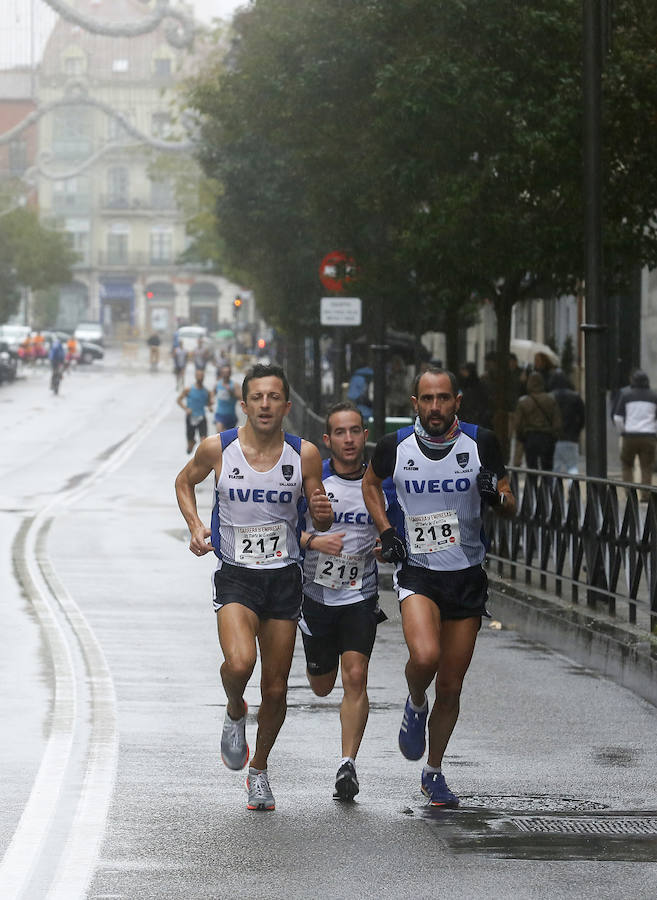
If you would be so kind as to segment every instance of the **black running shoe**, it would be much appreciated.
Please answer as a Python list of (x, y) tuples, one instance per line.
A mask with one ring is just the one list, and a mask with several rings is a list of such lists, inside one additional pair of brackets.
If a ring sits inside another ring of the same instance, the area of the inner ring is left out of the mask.
[(335, 790), (333, 795), (334, 799), (345, 801), (351, 801), (359, 791), (359, 785), (354, 765), (349, 760), (341, 765), (336, 774)]

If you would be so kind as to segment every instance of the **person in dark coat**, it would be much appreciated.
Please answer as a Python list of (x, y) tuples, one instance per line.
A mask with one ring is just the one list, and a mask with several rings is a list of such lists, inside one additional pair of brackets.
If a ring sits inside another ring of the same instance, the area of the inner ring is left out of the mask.
[(561, 413), (562, 423), (561, 432), (556, 442), (554, 457), (554, 471), (572, 474), (577, 474), (579, 470), (579, 444), (580, 434), (585, 422), (585, 409), (583, 400), (562, 371), (558, 368), (552, 376), (552, 394), (557, 402)]
[(553, 470), (554, 450), (557, 438), (561, 432), (562, 422), (559, 407), (554, 397), (545, 391), (542, 376), (537, 372), (532, 372), (527, 379), (527, 395), (520, 398), (516, 412), (516, 437), (523, 445), (528, 468), (549, 471)]
[(491, 423), (491, 401), (485, 386), (477, 373), (475, 364), (471, 362), (465, 362), (459, 369), (459, 375), (458, 379), (461, 396), (461, 401), (459, 409), (459, 418), (463, 421), (488, 427)]

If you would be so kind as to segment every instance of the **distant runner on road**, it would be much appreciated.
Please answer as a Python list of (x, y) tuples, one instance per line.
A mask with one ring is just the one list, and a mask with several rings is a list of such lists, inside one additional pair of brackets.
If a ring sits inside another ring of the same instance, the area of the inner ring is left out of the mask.
[(187, 453), (191, 453), (195, 445), (197, 432), (200, 440), (207, 438), (207, 428), (206, 409), (210, 409), (213, 401), (212, 393), (203, 385), (204, 375), (203, 370), (195, 370), (195, 384), (182, 390), (177, 399), (177, 403), (186, 413), (186, 423)]
[[(408, 760), (419, 760), (425, 754), (428, 705), (426, 689), (435, 680), (437, 696), (429, 717), (429, 752), (420, 787), (432, 806), (456, 807), (460, 800), (448, 787), (441, 769), (444, 753), (458, 717), (461, 687), (471, 660), (482, 616), (487, 616), (487, 576), (482, 566), (486, 550), (482, 533), (482, 503), (487, 503), (505, 518), (515, 514), (515, 499), (510, 489), (499, 441), (491, 430), (458, 421), (460, 397), (455, 377), (450, 371), (432, 367), (415, 379), (412, 403), (416, 415), (415, 424), (383, 437), (378, 443), (363, 482), (364, 501), (380, 533), (383, 558), (398, 565), (393, 579), (401, 607), (402, 625), (410, 656), (405, 668), (409, 691), (399, 736), (399, 749)], [(382, 483), (392, 475), (401, 514), (394, 525), (387, 515)]]
[[(246, 730), (247, 707), (243, 694), (255, 666), (259, 644), (261, 661), (261, 695), (255, 751), (247, 778), (248, 810), (274, 810), (275, 802), (268, 779), (267, 760), (286, 715), (287, 686), (302, 596), (300, 534), (301, 530), (300, 505), (305, 496), (314, 529), (325, 532), (333, 522), (333, 509), (321, 482), (321, 458), (315, 445), (282, 431), (283, 420), (290, 408), (288, 381), (281, 367), (256, 365), (246, 373), (242, 386), (241, 407), (247, 418), (245, 425), (205, 439), (175, 480), (179, 506), (191, 533), (190, 551), (199, 557), (213, 550), (219, 559), (212, 583), (220, 643), (224, 658), (220, 673), (228, 701), (221, 741), (221, 756), (229, 769), (243, 769), (249, 758)], [(213, 470), (215, 474), (215, 498), (211, 530), (206, 527), (197, 513), (195, 487)]]
[(377, 624), (386, 618), (378, 605), (378, 583), (375, 550), (378, 532), (365, 506), (362, 493), (362, 480), (365, 470), (364, 456), (367, 433), (361, 411), (349, 400), (334, 405), (328, 412), (323, 439), (332, 456), (322, 464), (322, 479), (333, 508), (333, 525), (325, 533), (307, 532), (302, 533), (302, 545), (305, 550), (304, 573), (304, 598), (300, 623), (307, 664), (307, 673), (311, 688), (319, 696), (327, 696), (335, 685), (339, 662), (344, 693), (340, 709), (342, 756), (335, 783), (335, 799), (350, 801), (359, 791), (355, 761), (368, 718), (369, 706), (367, 691), (368, 666), (376, 636)]

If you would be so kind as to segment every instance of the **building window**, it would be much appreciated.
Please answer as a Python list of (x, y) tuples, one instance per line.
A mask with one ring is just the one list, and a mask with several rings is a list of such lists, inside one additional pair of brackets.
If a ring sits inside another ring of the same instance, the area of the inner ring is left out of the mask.
[(112, 71), (115, 73), (121, 73), (129, 71), (129, 60), (125, 58), (118, 58), (113, 60), (112, 65)]
[(154, 73), (156, 77), (169, 77), (171, 74), (171, 60), (168, 58), (154, 58)]
[(90, 111), (86, 108), (78, 107), (77, 108), (57, 109), (53, 111), (53, 152), (56, 157), (67, 159), (76, 159), (88, 157), (92, 151)]
[(68, 76), (78, 76), (83, 74), (85, 70), (85, 58), (82, 56), (67, 56), (64, 60), (64, 73)]
[(108, 206), (115, 208), (120, 207), (124, 207), (129, 204), (129, 171), (127, 167), (123, 166), (116, 166), (109, 169), (107, 175), (107, 185), (108, 189), (107, 202)]
[(159, 112), (152, 115), (152, 136), (158, 138), (167, 138), (170, 136), (171, 124), (170, 117), (168, 113)]
[(116, 230), (108, 234), (107, 243), (107, 260), (110, 265), (127, 264), (128, 260), (129, 240), (129, 234), (125, 231), (120, 231)]
[(88, 220), (80, 219), (67, 219), (65, 223), (65, 230), (71, 247), (78, 257), (76, 263), (79, 265), (89, 265), (89, 246), (90, 224)]
[(151, 264), (157, 264), (168, 263), (172, 261), (173, 253), (173, 236), (171, 231), (167, 229), (155, 229), (151, 232), (150, 241), (150, 248)]
[(9, 143), (8, 152), (8, 162), (10, 175), (14, 176), (18, 176), (23, 174), (27, 167), (27, 142), (24, 136), (13, 140)]

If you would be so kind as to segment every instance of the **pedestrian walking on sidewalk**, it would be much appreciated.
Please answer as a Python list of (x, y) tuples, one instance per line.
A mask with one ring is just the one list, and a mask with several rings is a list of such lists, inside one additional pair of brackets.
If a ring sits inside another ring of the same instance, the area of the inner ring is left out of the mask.
[(336, 777), (334, 799), (349, 801), (360, 791), (355, 762), (369, 714), (367, 689), (368, 667), (376, 636), (377, 624), (386, 619), (378, 604), (378, 576), (375, 555), (378, 532), (365, 506), (362, 491), (362, 479), (365, 471), (364, 454), (368, 432), (364, 425), (362, 413), (351, 400), (334, 404), (328, 412), (323, 440), (332, 456), (322, 464), (322, 481), (333, 508), (333, 523), (330, 529), (321, 534), (304, 530), (300, 540), (305, 551), (302, 617), (300, 623), (310, 685), (315, 695), (326, 696), (333, 691), (340, 663), (343, 693), (340, 711), (342, 756)]
[[(642, 485), (651, 485), (657, 445), (657, 393), (651, 389), (648, 377), (644, 371), (637, 369), (632, 373), (629, 386), (621, 391), (613, 413), (614, 422), (621, 435), (621, 460), (623, 481), (632, 482), (635, 457), (639, 459)], [(645, 502), (649, 499), (649, 492), (643, 491), (640, 499)]]
[[(511, 491), (498, 439), (491, 430), (458, 420), (460, 399), (456, 377), (444, 369), (432, 368), (417, 376), (411, 401), (416, 414), (415, 424), (384, 436), (377, 445), (362, 484), (365, 503), (380, 533), (382, 558), (397, 565), (393, 581), (400, 602), (403, 630), (410, 655), (405, 670), (409, 693), (399, 734), (399, 749), (407, 759), (418, 760), (424, 756), (429, 705), (426, 691), (435, 679), (436, 698), (429, 717), (429, 752), (420, 787), (432, 806), (456, 807), (460, 799), (448, 788), (441, 768), (445, 751), (458, 717), (461, 689), (473, 652), (482, 617), (487, 615), (487, 577), (483, 567), (486, 549), (481, 529), (484, 502), (505, 518), (515, 515), (515, 499)], [(400, 516), (386, 512), (383, 483), (390, 476), (393, 480)]]
[(553, 471), (555, 444), (561, 432), (562, 424), (560, 409), (554, 397), (545, 391), (543, 376), (536, 371), (527, 376), (527, 395), (520, 397), (516, 411), (516, 436), (519, 444), (523, 445), (527, 468)]
[(560, 410), (562, 422), (561, 430), (555, 445), (554, 458), (554, 471), (572, 474), (577, 474), (579, 470), (579, 443), (580, 435), (585, 423), (585, 408), (583, 400), (578, 392), (574, 390), (570, 381), (561, 370), (557, 369), (552, 377), (552, 393)]
[[(178, 503), (191, 534), (190, 551), (200, 557), (214, 550), (218, 560), (213, 579), (213, 602), (217, 616), (219, 640), (224, 659), (220, 672), (228, 703), (221, 738), (221, 756), (226, 766), (237, 771), (246, 765), (250, 754), (246, 737), (247, 705), (243, 696), (255, 665), (259, 646), (261, 663), (261, 696), (255, 750), (247, 776), (248, 810), (274, 810), (275, 804), (268, 777), (268, 757), (285, 718), (287, 706), (287, 686), (302, 598), (301, 553), (298, 536), (301, 530), (300, 505), (304, 496), (315, 531), (326, 531), (333, 523), (333, 511), (321, 481), (321, 459), (316, 446), (282, 430), (283, 419), (291, 407), (288, 381), (281, 367), (256, 365), (245, 374), (241, 405), (247, 424), (207, 438), (175, 479)], [(215, 499), (210, 530), (198, 516), (195, 489), (212, 471), (215, 476)]]

